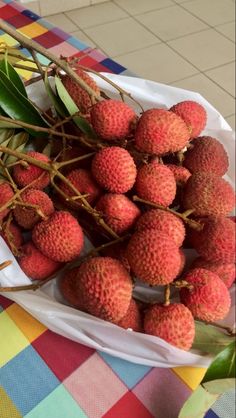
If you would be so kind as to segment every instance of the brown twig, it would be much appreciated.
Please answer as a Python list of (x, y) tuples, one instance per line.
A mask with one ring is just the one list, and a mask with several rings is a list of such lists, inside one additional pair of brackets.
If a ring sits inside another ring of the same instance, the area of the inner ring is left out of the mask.
[[(8, 260), (0, 264), (0, 271), (12, 264), (12, 261), (10, 260)], [(1, 292), (1, 287), (0, 290)]]

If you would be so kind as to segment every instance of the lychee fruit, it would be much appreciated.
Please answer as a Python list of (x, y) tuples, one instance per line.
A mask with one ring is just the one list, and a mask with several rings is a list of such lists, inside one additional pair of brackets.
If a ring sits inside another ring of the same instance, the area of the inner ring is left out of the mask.
[[(50, 181), (50, 177), (48, 172), (39, 167), (35, 165), (30, 163), (27, 167), (25, 167), (19, 164), (15, 165), (13, 169), (13, 176), (16, 183), (19, 187), (24, 187), (32, 183), (32, 187), (35, 189), (43, 189), (49, 185)], [(49, 163), (49, 158), (45, 155), (41, 153), (33, 151), (30, 151), (25, 154), (34, 159), (45, 163)]]
[(180, 289), (180, 294), (181, 302), (186, 305), (196, 319), (208, 322), (213, 322), (224, 319), (227, 315), (230, 309), (231, 301), (229, 292), (226, 286), (216, 273), (200, 268), (196, 268), (188, 271), (184, 278), (193, 287), (192, 289), (184, 288)]
[(148, 309), (145, 314), (144, 321), (144, 329), (146, 334), (154, 335), (179, 348), (188, 351), (192, 346), (195, 335), (195, 327), (194, 320), (193, 316), (191, 312), (187, 307), (180, 303), (173, 303), (167, 306), (160, 304), (155, 304)]
[(227, 288), (231, 287), (235, 280), (235, 275), (236, 273), (235, 268), (235, 264), (233, 263), (228, 263), (214, 262), (208, 261), (202, 258), (203, 257), (199, 257), (194, 260), (194, 261), (191, 266), (191, 269), (196, 268), (201, 268), (212, 271), (212, 272), (216, 273), (225, 284)]
[(10, 210), (7, 208), (1, 210), (1, 206), (2, 207), (9, 201), (13, 198), (14, 194), (14, 193), (11, 186), (6, 182), (2, 181), (4, 182), (0, 182), (0, 221), (2, 221), (9, 212)]
[[(67, 91), (79, 109), (82, 113), (87, 114), (92, 106), (92, 102), (90, 97), (88, 93), (73, 80), (68, 75), (62, 76), (62, 82)], [(86, 72), (79, 68), (75, 68), (75, 71), (78, 76), (93, 90), (95, 94), (100, 95), (100, 90), (98, 86), (91, 76)]]
[(125, 193), (130, 190), (133, 186), (135, 182), (137, 172), (135, 164), (133, 159), (127, 150), (119, 147), (107, 147), (99, 151), (95, 156), (92, 162), (92, 173), (99, 185), (105, 189), (110, 192), (117, 193)]
[(102, 196), (96, 206), (96, 210), (100, 211), (106, 223), (118, 234), (125, 232), (131, 228), (135, 223), (137, 219), (141, 213), (139, 209), (129, 198), (122, 194), (115, 194), (109, 193)]
[(27, 242), (22, 248), (22, 255), (19, 257), (18, 262), (21, 268), (27, 276), (34, 280), (41, 280), (45, 279), (57, 271), (61, 267), (61, 263), (56, 262), (52, 260), (47, 257), (40, 251), (36, 248), (32, 242)]
[(179, 277), (182, 274), (185, 267), (186, 261), (186, 256), (182, 248), (179, 249), (179, 250), (181, 261), (180, 268), (178, 274)]
[(16, 255), (23, 243), (23, 236), (21, 230), (18, 225), (11, 221), (9, 225), (4, 224), (2, 230), (0, 230), (0, 234), (5, 241), (8, 246), (14, 254), (15, 255)]
[(130, 135), (134, 128), (136, 121), (137, 117), (133, 109), (128, 105), (122, 101), (116, 100), (110, 99), (112, 100), (103, 100), (99, 102), (92, 106), (91, 111), (91, 122), (94, 129), (97, 134), (100, 138), (104, 140), (111, 141), (115, 140), (117, 141), (125, 138)]
[(203, 228), (201, 231), (191, 230), (190, 236), (190, 240), (193, 246), (200, 255), (200, 256), (209, 261), (215, 262), (228, 263), (235, 263), (235, 223), (228, 218), (220, 217), (215, 218), (209, 218), (204, 220), (203, 224)]
[[(78, 191), (82, 194), (88, 194), (86, 200), (92, 205), (97, 199), (101, 192), (100, 188), (95, 181), (89, 170), (81, 169), (76, 169), (71, 171), (66, 177)], [(70, 197), (75, 196), (75, 192), (65, 183), (61, 181), (60, 187), (61, 191), (70, 198)], [(74, 203), (72, 200), (68, 201), (68, 205), (73, 208), (77, 209), (80, 202), (78, 198)]]
[(174, 164), (166, 164), (167, 167), (171, 170), (174, 175), (176, 183), (181, 186), (185, 185), (187, 181), (191, 175), (190, 171), (185, 167), (181, 166), (178, 166)]
[(204, 172), (213, 173), (219, 176), (223, 176), (227, 172), (229, 164), (228, 160), (228, 156), (222, 144), (215, 138), (208, 136), (203, 136), (195, 139), (192, 146), (185, 154), (185, 158), (183, 163), (186, 168), (192, 173), (198, 172)]
[(40, 210), (41, 214), (45, 217), (49, 216), (54, 212), (54, 208), (53, 203), (49, 196), (41, 190), (33, 189), (27, 189), (21, 193), (22, 203), (38, 206), (36, 208), (25, 207), (17, 204), (13, 212), (15, 219), (19, 225), (25, 229), (32, 229), (36, 223), (40, 221), (43, 218), (37, 213), (37, 209)]
[(48, 219), (35, 225), (32, 235), (32, 239), (37, 248), (46, 256), (54, 261), (63, 262), (71, 261), (80, 255), (83, 245), (83, 232), (78, 222), (69, 212), (63, 211), (59, 211), (53, 213)]
[(134, 331), (138, 332), (142, 332), (143, 328), (142, 323), (142, 317), (137, 302), (133, 299), (131, 299), (130, 304), (127, 311), (125, 315), (117, 324), (119, 326), (125, 329), (131, 329)]
[(143, 113), (139, 121), (135, 134), (135, 145), (138, 150), (145, 153), (160, 155), (178, 151), (185, 147), (190, 137), (190, 133), (183, 119), (174, 113), (164, 109), (149, 109)]
[(235, 205), (235, 194), (231, 185), (225, 180), (217, 175), (204, 172), (195, 172), (188, 180), (184, 191), (183, 200), (183, 206), (185, 210), (194, 209), (194, 216), (198, 216), (202, 217), (209, 216), (226, 216), (232, 211)]
[(124, 317), (129, 307), (132, 293), (132, 281), (128, 272), (119, 261), (108, 257), (95, 257), (84, 262), (79, 268), (77, 273), (76, 290), (79, 300), (89, 313), (102, 319), (116, 323)]
[(126, 254), (131, 269), (137, 277), (139, 279), (151, 285), (164, 285), (170, 283), (175, 279), (179, 272), (181, 264), (181, 258), (179, 249), (172, 239), (168, 235), (153, 229), (148, 229), (133, 234), (128, 244)]
[(188, 100), (186, 100), (178, 103), (170, 108), (170, 111), (174, 112), (174, 113), (182, 118), (188, 127), (191, 135), (191, 138), (194, 138), (198, 136), (202, 131), (205, 128), (207, 120), (207, 114), (203, 106), (198, 103), (194, 101)]
[(144, 165), (138, 170), (137, 177), (135, 185), (136, 191), (139, 197), (143, 199), (166, 207), (170, 205), (173, 201), (175, 197), (176, 193), (176, 182), (173, 174), (169, 168), (155, 161), (149, 164)]
[(184, 240), (185, 236), (185, 228), (182, 220), (173, 214), (169, 212), (159, 209), (151, 209), (143, 214), (138, 220), (135, 227), (136, 231), (141, 231), (147, 229), (155, 229), (159, 232), (167, 234), (175, 243), (179, 247), (181, 246)]

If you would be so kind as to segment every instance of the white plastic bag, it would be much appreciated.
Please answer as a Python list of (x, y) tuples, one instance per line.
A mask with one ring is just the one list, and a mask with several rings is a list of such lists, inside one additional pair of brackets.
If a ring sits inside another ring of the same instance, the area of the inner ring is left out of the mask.
[[(144, 365), (159, 367), (193, 366), (206, 367), (210, 364), (211, 358), (192, 351), (188, 352), (178, 349), (159, 338), (123, 329), (113, 324), (104, 321), (65, 305), (57, 287), (56, 279), (37, 291), (10, 292), (3, 295), (12, 299), (46, 326), (53, 331), (68, 338), (120, 358)], [(187, 100), (194, 100), (203, 105), (207, 112), (207, 126), (203, 133), (217, 138), (222, 142), (228, 154), (230, 163), (229, 171), (225, 177), (231, 184), (235, 184), (235, 172), (234, 167), (235, 143), (233, 131), (218, 111), (199, 94), (154, 82), (132, 77), (105, 74), (110, 79), (129, 92), (147, 109), (153, 107), (161, 107), (168, 108), (180, 101)], [(0, 286), (17, 286), (31, 283), (30, 279), (23, 273), (4, 241), (0, 237), (0, 263), (12, 259), (12, 264), (0, 272)], [(31, 85), (27, 89), (32, 100), (42, 107), (49, 104), (41, 82)], [(101, 88), (107, 92), (110, 96), (117, 97), (117, 92), (109, 85), (98, 77), (94, 77)], [(224, 322), (229, 326), (233, 326), (235, 303), (233, 299), (230, 313)], [(137, 284), (136, 294), (153, 295), (156, 290), (151, 290)], [(85, 250), (90, 246), (86, 240)], [(140, 112), (139, 108), (135, 106), (136, 111)]]

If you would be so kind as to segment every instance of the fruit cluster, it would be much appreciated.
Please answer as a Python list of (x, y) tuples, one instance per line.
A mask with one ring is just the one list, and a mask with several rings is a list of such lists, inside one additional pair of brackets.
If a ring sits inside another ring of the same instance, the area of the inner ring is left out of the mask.
[[(0, 216), (1, 234), (17, 257), (20, 267), (33, 280), (44, 280), (62, 269), (66, 270), (59, 283), (59, 288), (67, 303), (78, 309), (124, 328), (157, 336), (182, 349), (189, 350), (193, 343), (195, 332), (194, 319), (210, 322), (221, 320), (228, 314), (231, 302), (229, 290), (235, 279), (235, 224), (229, 216), (234, 207), (235, 194), (230, 184), (222, 177), (228, 170), (228, 156), (220, 140), (209, 136), (200, 136), (206, 125), (207, 116), (204, 108), (198, 103), (191, 101), (180, 102), (169, 109), (147, 109), (139, 117), (130, 106), (122, 101), (105, 98), (94, 105), (88, 93), (67, 76), (63, 76), (62, 80), (71, 97), (86, 117), (95, 133), (93, 141), (95, 152), (86, 159), (76, 157), (86, 154), (85, 149), (72, 142), (72, 148), (60, 150), (59, 155), (63, 174), (55, 184), (53, 174), (56, 161), (39, 152), (28, 150), (8, 171), (11, 181), (3, 180), (0, 184)], [(147, 305), (134, 299), (133, 292), (137, 278), (148, 286), (163, 286), (163, 300)], [(81, 258), (85, 234), (94, 243), (99, 243), (99, 251)], [(186, 269), (184, 248), (194, 248), (200, 256)], [(93, 90), (99, 93), (99, 88), (89, 75), (78, 68), (78, 73)], [(179, 289), (179, 302), (171, 302), (169, 295), (171, 286)]]

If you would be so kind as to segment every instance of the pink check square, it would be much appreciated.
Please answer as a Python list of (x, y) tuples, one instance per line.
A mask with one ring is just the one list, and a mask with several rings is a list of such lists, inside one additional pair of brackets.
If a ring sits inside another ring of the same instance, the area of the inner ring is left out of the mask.
[(67, 378), (65, 379), (63, 383), (67, 389), (80, 406), (89, 417), (90, 418), (101, 418), (128, 390), (124, 384), (112, 370), (96, 352), (90, 358), (85, 361), (82, 365)]

